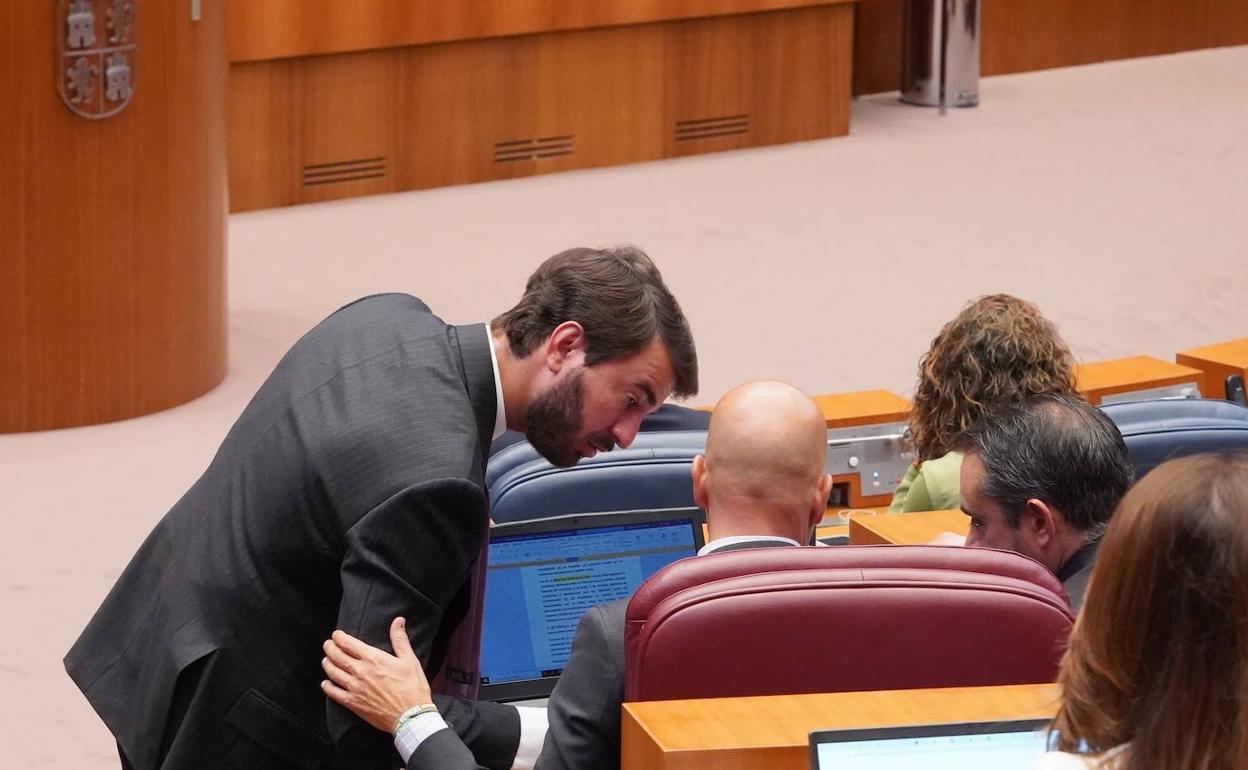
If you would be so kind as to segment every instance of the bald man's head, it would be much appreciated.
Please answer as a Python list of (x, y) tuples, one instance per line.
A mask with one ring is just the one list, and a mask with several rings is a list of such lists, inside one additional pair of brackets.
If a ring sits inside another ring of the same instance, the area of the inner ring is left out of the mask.
[(712, 538), (735, 534), (778, 534), (803, 542), (814, 523), (823, 515), (831, 480), (823, 471), (826, 452), (826, 425), (820, 409), (805, 393), (790, 385), (775, 381), (760, 381), (741, 385), (727, 393), (714, 408), (708, 433), (706, 455), (694, 463), (694, 492), (699, 504), (706, 509)]

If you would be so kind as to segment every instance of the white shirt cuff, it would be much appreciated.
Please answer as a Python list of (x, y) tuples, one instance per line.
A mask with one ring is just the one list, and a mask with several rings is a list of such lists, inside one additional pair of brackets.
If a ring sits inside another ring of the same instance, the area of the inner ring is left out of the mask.
[(435, 711), (430, 711), (418, 715), (406, 722), (396, 735), (394, 741), (396, 748), (403, 759), (405, 766), (409, 761), (411, 756), (425, 740), (433, 734), (443, 729), (448, 729), (448, 725), (439, 713)]
[(515, 758), (511, 770), (532, 770), (542, 749), (548, 728), (548, 716), (546, 707), (516, 707), (519, 714), (520, 724), (520, 738)]

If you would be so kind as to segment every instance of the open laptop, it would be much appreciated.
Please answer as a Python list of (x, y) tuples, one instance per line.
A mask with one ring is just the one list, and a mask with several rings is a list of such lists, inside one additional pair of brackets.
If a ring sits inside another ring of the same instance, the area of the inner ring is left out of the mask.
[(482, 625), (479, 699), (505, 701), (548, 697), (568, 658), (575, 630), (586, 608), (629, 596), (651, 575), (674, 561), (694, 555), (703, 544), (702, 513), (698, 508), (667, 509), (571, 515), (496, 525), (491, 529)]
[(817, 731), (810, 734), (811, 770), (996, 770), (1028, 767), (1035, 756), (1048, 750), (1048, 719), (942, 724), (847, 730)]

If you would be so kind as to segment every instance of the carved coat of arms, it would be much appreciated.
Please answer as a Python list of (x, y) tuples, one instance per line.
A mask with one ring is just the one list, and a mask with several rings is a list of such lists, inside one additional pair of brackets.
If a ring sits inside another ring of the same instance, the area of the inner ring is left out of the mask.
[(98, 119), (110, 117), (125, 108), (132, 98), (135, 85), (136, 19), (138, 0), (58, 0), (56, 19), (58, 90), (65, 105), (74, 113), (85, 118)]

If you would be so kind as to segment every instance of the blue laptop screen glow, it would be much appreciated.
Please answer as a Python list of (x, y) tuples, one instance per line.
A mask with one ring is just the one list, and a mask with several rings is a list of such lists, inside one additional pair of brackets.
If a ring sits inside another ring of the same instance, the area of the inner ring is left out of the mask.
[(817, 770), (991, 770), (1028, 767), (1034, 757), (1047, 750), (1047, 729), (1017, 732), (896, 738), (828, 743), (821, 743), (816, 746)]
[(665, 565), (695, 554), (694, 534), (689, 519), (492, 538), (489, 549), (481, 649), (481, 684), (486, 685), (557, 676), (566, 664), (575, 630), (586, 608), (631, 595), (639, 585)]

